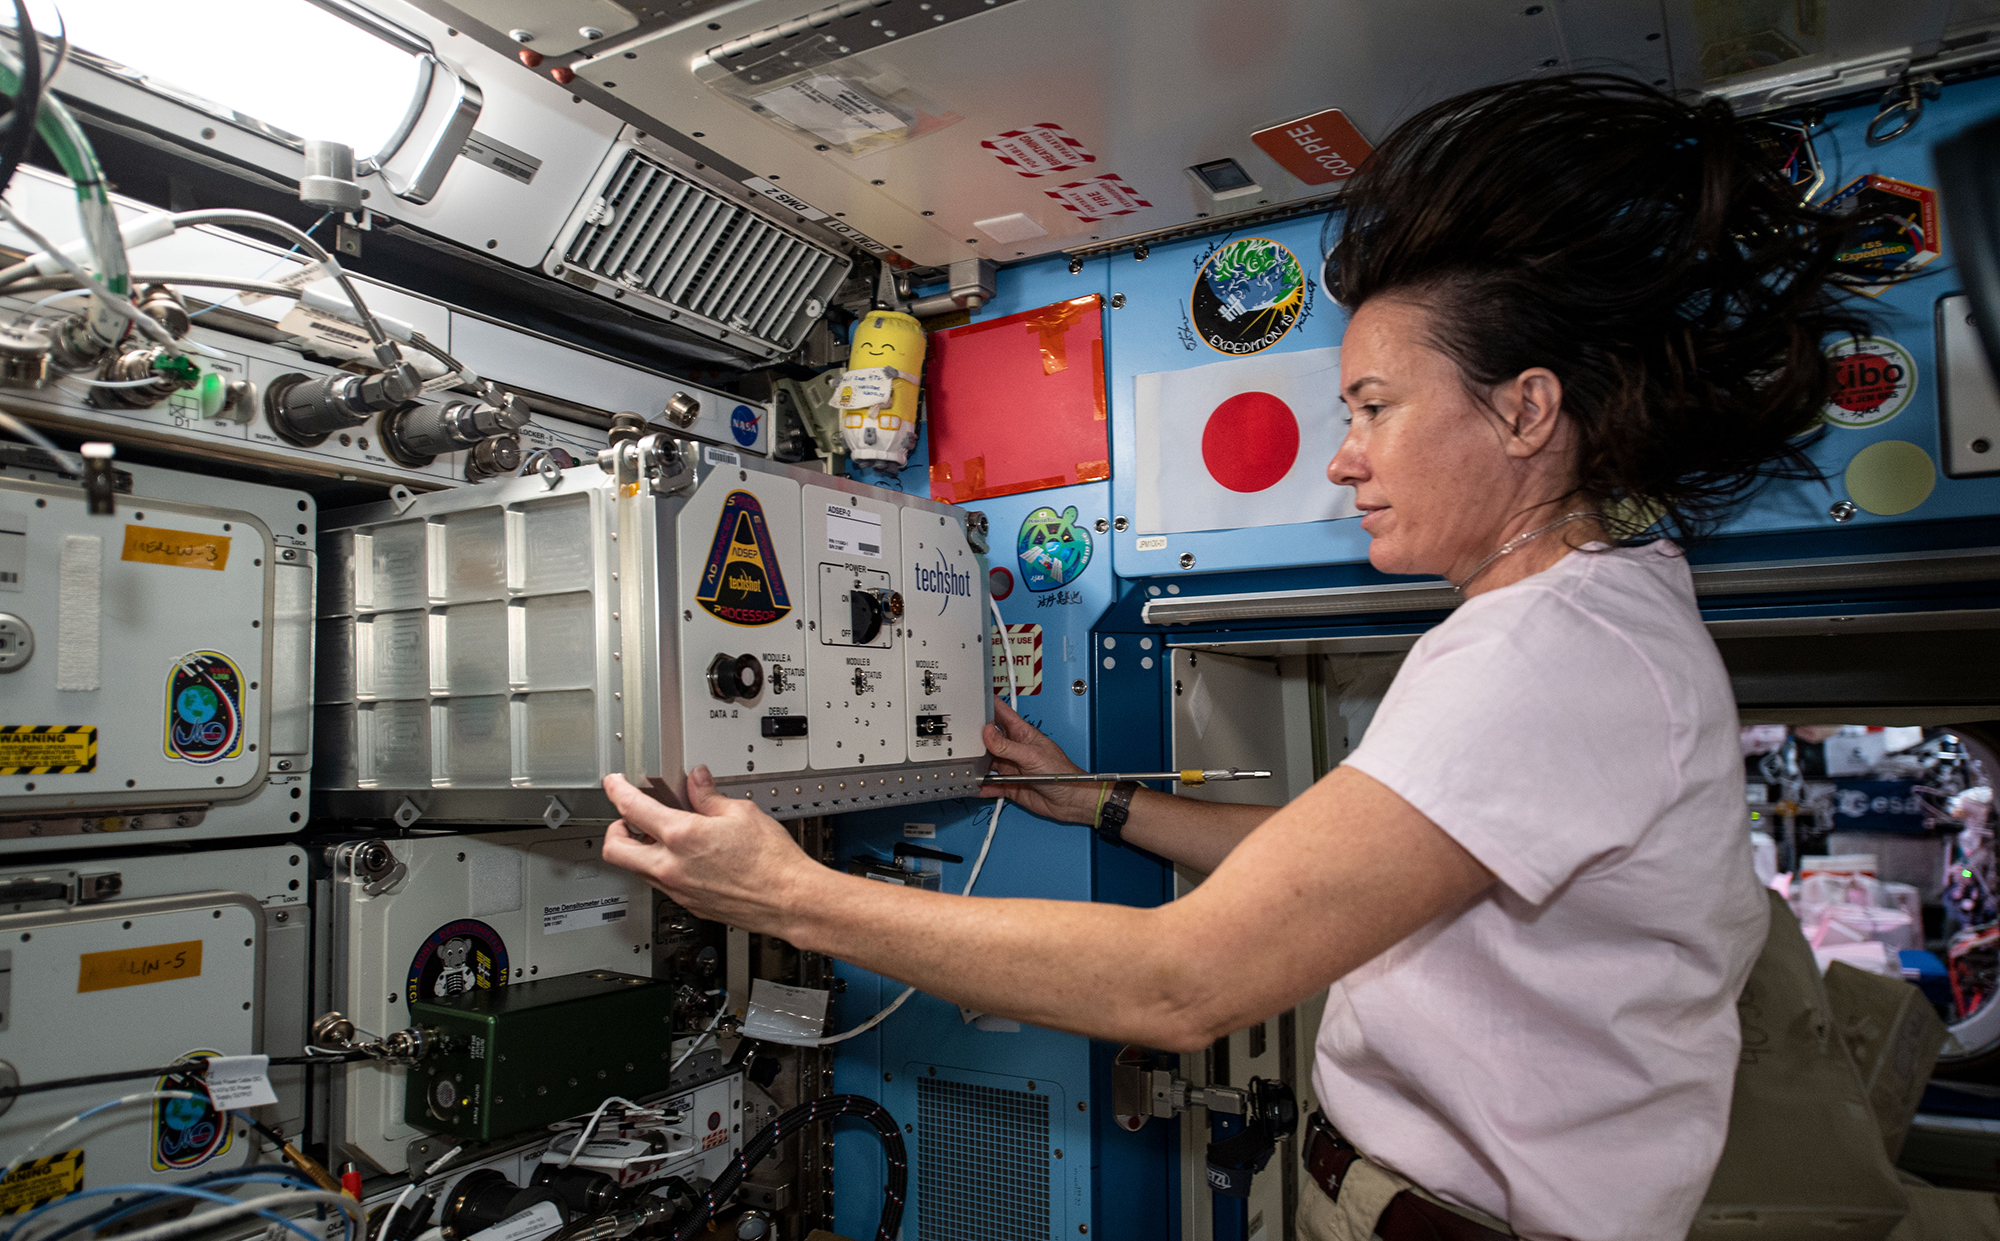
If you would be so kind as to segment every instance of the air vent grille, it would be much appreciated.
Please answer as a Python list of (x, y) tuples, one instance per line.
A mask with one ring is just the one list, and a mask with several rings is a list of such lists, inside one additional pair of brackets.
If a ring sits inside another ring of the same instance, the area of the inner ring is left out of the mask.
[(825, 295), (824, 285), (845, 275), (846, 259), (790, 233), (633, 149), (627, 149), (597, 195), (585, 204), (579, 225), (562, 253), (571, 269), (587, 272), (662, 303), (678, 316), (690, 314), (741, 337), (786, 351), (795, 345), (807, 326), (806, 302)]
[(1049, 1241), (1051, 1226), (1051, 1161), (1049, 1099), (1044, 1095), (940, 1079), (918, 1079), (918, 1234), (926, 1241)]

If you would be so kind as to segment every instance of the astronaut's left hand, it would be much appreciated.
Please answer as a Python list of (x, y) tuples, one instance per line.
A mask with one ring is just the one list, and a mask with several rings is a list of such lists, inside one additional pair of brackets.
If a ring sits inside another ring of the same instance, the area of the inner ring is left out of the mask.
[(647, 882), (699, 917), (758, 932), (784, 936), (789, 911), (799, 909), (814, 878), (831, 873), (807, 857), (781, 825), (748, 800), (729, 798), (718, 792), (708, 768), (697, 767), (687, 778), (687, 811), (670, 808), (615, 773), (603, 780), (605, 791), (623, 817), (607, 829), (601, 854), (606, 860), (644, 876)]

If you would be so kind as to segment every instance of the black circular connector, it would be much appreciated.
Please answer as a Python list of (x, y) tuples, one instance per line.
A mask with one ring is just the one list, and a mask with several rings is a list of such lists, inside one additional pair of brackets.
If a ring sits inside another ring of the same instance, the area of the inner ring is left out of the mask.
[(766, 679), (760, 659), (750, 653), (737, 656), (717, 654), (708, 668), (709, 687), (713, 696), (722, 701), (746, 701), (755, 699), (761, 694)]

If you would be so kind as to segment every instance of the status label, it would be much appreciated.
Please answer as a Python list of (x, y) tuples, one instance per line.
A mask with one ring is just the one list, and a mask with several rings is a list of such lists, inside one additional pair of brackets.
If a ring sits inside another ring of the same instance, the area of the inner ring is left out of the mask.
[(1251, 140), (1300, 181), (1308, 185), (1325, 185), (1351, 177), (1373, 149), (1340, 109), (1331, 109), (1254, 132)]
[(231, 541), (229, 536), (205, 534), (128, 524), (125, 533), (121, 559), (125, 561), (221, 571), (227, 566)]
[(60, 726), (0, 725), (0, 775), (78, 774), (94, 771), (97, 754), (97, 730), (96, 726), (64, 725)]
[(78, 993), (92, 992), (200, 976), (202, 971), (203, 940), (193, 940), (126, 949), (80, 954)]
[(74, 1149), (30, 1160), (0, 1182), (0, 1215), (21, 1214), (79, 1191), (84, 1187), (84, 1149)]

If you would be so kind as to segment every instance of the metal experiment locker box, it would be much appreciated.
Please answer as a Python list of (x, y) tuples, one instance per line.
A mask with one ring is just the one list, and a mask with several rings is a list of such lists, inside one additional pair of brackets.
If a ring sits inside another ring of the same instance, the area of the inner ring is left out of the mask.
[(974, 794), (986, 762), (978, 730), (990, 716), (986, 574), (969, 544), (962, 511), (918, 497), (706, 447), (651, 436), (608, 452), (598, 464), (338, 512), (326, 521), (318, 641), (318, 781), (327, 809), (342, 816), (496, 824), (609, 820), (601, 778), (620, 771), (671, 800), (691, 768), (706, 763), (723, 789), (783, 818)]
[(61, 847), (132, 846), (135, 831), (148, 843), (293, 831), (305, 819), (310, 747), (314, 503), (302, 492), (146, 467), (121, 465), (114, 513), (94, 516), (78, 481), (16, 455), (0, 466), (0, 853)]
[[(412, 1001), (449, 1001), (470, 993), (597, 970), (644, 976), (654, 974), (654, 894), (639, 876), (600, 860), (600, 833), (572, 823), (560, 829), (348, 842), (329, 847), (330, 886), (323, 916), (330, 952), (327, 988), (313, 1007), (341, 1011), (366, 1033), (387, 1034), (409, 1026)], [(425, 1133), (405, 1120), (408, 1067), (369, 1061), (334, 1069), (328, 1109), (333, 1142), (347, 1154), (392, 1173), (406, 1169), (410, 1145)], [(655, 1057), (670, 1046), (671, 1030), (631, 1031), (632, 1038)]]
[[(304, 851), (293, 845), (137, 855), (97, 855), (37, 866), (0, 866), (0, 1005), (0, 1077), (8, 1085), (170, 1065), (187, 1056), (296, 1055), (303, 1049), (307, 1010), (309, 880)], [(33, 1193), (52, 1197), (85, 1186), (182, 1181), (189, 1175), (255, 1162), (265, 1143), (241, 1122), (231, 1125), (202, 1099), (152, 1099), (106, 1110), (34, 1152)], [(162, 1088), (202, 1092), (201, 1084), (168, 1077), (95, 1084), (23, 1095), (0, 1105), (0, 1163), (13, 1158), (62, 1120), (119, 1096)], [(305, 1115), (302, 1069), (280, 1066), (269, 1075), (279, 1102), (254, 1110), (258, 1120), (295, 1136)]]

